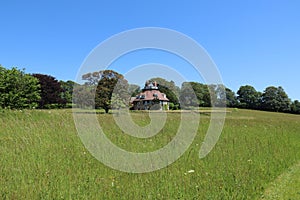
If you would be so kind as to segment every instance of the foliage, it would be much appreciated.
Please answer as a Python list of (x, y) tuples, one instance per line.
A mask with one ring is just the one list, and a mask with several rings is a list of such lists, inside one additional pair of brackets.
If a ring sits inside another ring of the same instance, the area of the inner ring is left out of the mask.
[(291, 113), (298, 114), (300, 114), (300, 102), (297, 100), (295, 100), (291, 105)]
[(273, 86), (269, 86), (271, 87), (267, 87), (262, 95), (262, 103), (261, 105), (264, 110), (280, 112), (286, 112), (290, 111), (290, 100), (282, 87), (279, 86), (278, 88)]
[(174, 110), (175, 106), (174, 103), (170, 102), (169, 104), (169, 108), (170, 110)]
[(237, 92), (238, 96), (239, 97), (237, 97), (240, 103), (240, 107), (250, 109), (258, 109), (260, 108), (261, 100), (261, 93), (257, 91), (256, 91), (254, 87), (249, 85), (244, 85), (246, 86), (241, 86)]
[(116, 109), (127, 108), (128, 105), (129, 107), (129, 105), (128, 101), (124, 101), (124, 99), (117, 93), (112, 93), (111, 100), (111, 107), (112, 109)]
[(107, 114), (110, 108), (112, 108), (112, 93), (116, 94), (118, 95), (114, 96), (114, 101), (117, 102), (123, 101), (124, 105), (127, 105), (129, 101), (130, 96), (128, 93), (128, 84), (127, 80), (124, 79), (123, 75), (120, 74), (112, 70), (102, 70), (104, 71), (95, 72), (86, 74), (82, 76), (82, 79), (88, 81), (84, 84), (91, 86), (96, 86), (95, 95), (95, 108), (103, 108)]
[(198, 105), (201, 107), (210, 107), (211, 105), (211, 98), (209, 88), (207, 85), (196, 82), (188, 82), (190, 83), (192, 88), (194, 91), (198, 101)]
[[(32, 76), (25, 74), (24, 70), (19, 70), (16, 68), (6, 69), (0, 65), (0, 108), (10, 108), (14, 109), (23, 108), (32, 108), (36, 107), (53, 109), (54, 108), (65, 108), (73, 105), (82, 108), (103, 108), (107, 113), (109, 109), (117, 109), (127, 107), (129, 102), (130, 96), (136, 96), (141, 90), (139, 86), (134, 84), (130, 84), (124, 79), (123, 75), (111, 70), (107, 70), (84, 74), (81, 79), (85, 81), (83, 85), (70, 81), (58, 81), (52, 76), (40, 74), (33, 74)], [(238, 96), (230, 89), (220, 84), (211, 84), (209, 85), (196, 82), (183, 82), (181, 88), (175, 85), (174, 81), (168, 81), (162, 78), (157, 77), (150, 80), (152, 82), (156, 81), (158, 85), (158, 89), (168, 97), (169, 101), (169, 110), (186, 109), (192, 109), (199, 107), (224, 106), (280, 112), (290, 112), (296, 114), (300, 114), (300, 107), (298, 99), (292, 103), (282, 87), (277, 87), (271, 86), (266, 88), (263, 93), (256, 91), (254, 87), (250, 85), (241, 86), (237, 92)]]
[(226, 94), (226, 106), (229, 107), (238, 107), (239, 105), (237, 97), (234, 92), (230, 89), (229, 88), (225, 88)]
[(95, 88), (94, 86), (86, 85), (82, 85), (76, 84), (73, 89), (72, 102), (74, 105), (74, 107), (81, 108), (94, 108), (95, 106), (94, 102), (95, 96)]
[(210, 93), (212, 106), (213, 105), (217, 107), (226, 107), (227, 103), (227, 98), (226, 93), (227, 95), (226, 89), (227, 89), (224, 85), (220, 84), (215, 84), (217, 85), (208, 85), (208, 86)]
[[(197, 82), (187, 82), (188, 85), (189, 83), (193, 91), (186, 91), (186, 86), (183, 85), (182, 89), (182, 93), (186, 96), (190, 96), (193, 92), (196, 97), (198, 106), (201, 107), (211, 107), (212, 105), (220, 107), (222, 107), (226, 106), (226, 95), (230, 90), (223, 85), (218, 84), (218, 85), (211, 84), (211, 85), (202, 84)], [(186, 93), (191, 93), (188, 95), (184, 93)], [(232, 101), (234, 100), (230, 99), (228, 100)], [(192, 103), (195, 104), (197, 104), (196, 103)]]
[(61, 92), (62, 94), (63, 90), (61, 87), (60, 82), (53, 77), (49, 75), (39, 74), (33, 74), (32, 76), (38, 79), (41, 86), (41, 98), (39, 102), (39, 108), (47, 108), (47, 105), (50, 104), (57, 104), (57, 107), (64, 107), (65, 103), (66, 105), (66, 100), (61, 97)]
[(72, 98), (74, 86), (79, 85), (73, 81), (70, 80), (66, 81), (67, 82), (61, 80), (60, 82), (59, 80), (60, 85), (62, 89), (61, 98), (67, 103), (72, 103)]
[(3, 108), (14, 109), (33, 108), (37, 107), (38, 103), (40, 99), (40, 86), (38, 80), (28, 74), (25, 74), (24, 70), (20, 70), (16, 68), (6, 69), (0, 65), (0, 107)]
[(82, 76), (82, 80), (83, 80), (87, 81), (84, 83), (87, 85), (93, 86), (97, 86), (99, 81), (100, 81), (101, 77), (101, 71), (99, 72), (88, 73), (83, 75)]
[(186, 109), (188, 109), (190, 107), (199, 107), (199, 103), (196, 95), (190, 83), (188, 82), (183, 82), (182, 85), (180, 93), (180, 104), (181, 108)]
[(133, 84), (129, 84), (128, 89), (128, 91), (131, 97), (136, 97), (141, 91), (141, 90), (140, 86)]

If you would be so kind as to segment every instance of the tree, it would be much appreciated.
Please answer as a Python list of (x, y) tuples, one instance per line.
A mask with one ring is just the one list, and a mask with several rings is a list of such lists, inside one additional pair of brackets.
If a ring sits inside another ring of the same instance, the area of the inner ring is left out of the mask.
[(60, 85), (62, 89), (61, 98), (67, 103), (72, 103), (72, 99), (73, 91), (75, 85), (79, 85), (73, 81), (69, 80), (68, 81), (64, 82), (66, 81), (59, 81)]
[(183, 82), (182, 85), (180, 93), (180, 98), (179, 96), (180, 102), (180, 107), (184, 109), (187, 109), (191, 107), (199, 107), (199, 102), (195, 93), (190, 83), (188, 82)]
[(129, 84), (128, 89), (128, 91), (131, 97), (135, 97), (136, 96), (140, 93), (141, 89), (140, 86), (133, 84)]
[(95, 91), (94, 87), (87, 85), (83, 85), (75, 84), (73, 90), (72, 98), (72, 102), (76, 107), (81, 108), (93, 108), (95, 107), (94, 103), (95, 95)]
[(82, 76), (82, 79), (88, 81), (84, 84), (91, 86), (95, 86), (96, 87), (95, 92), (95, 108), (103, 108), (107, 114), (110, 108), (112, 108), (112, 104), (117, 107), (124, 105), (128, 105), (129, 99), (130, 98), (127, 79), (126, 81), (122, 75), (112, 70), (102, 70), (104, 71), (95, 72), (86, 74)]
[(267, 87), (262, 95), (262, 109), (265, 110), (279, 112), (286, 112), (290, 111), (290, 108), (291, 104), (290, 100), (282, 87), (279, 86), (278, 88), (273, 86), (269, 86), (271, 87)]
[(54, 105), (59, 107), (63, 106), (67, 103), (66, 102), (61, 96), (61, 94), (63, 91), (59, 82), (53, 77), (49, 75), (39, 74), (33, 74), (32, 76), (38, 79), (41, 86), (41, 98), (39, 102), (39, 107), (42, 108), (48, 108), (52, 106), (53, 103)]
[(230, 89), (229, 88), (225, 88), (226, 94), (226, 106), (229, 107), (238, 107), (238, 101), (237, 97), (234, 92)]
[(237, 97), (240, 103), (240, 107), (250, 109), (258, 109), (260, 108), (261, 100), (261, 93), (257, 91), (256, 91), (254, 87), (249, 85), (245, 85), (240, 87), (237, 93), (238, 95), (238, 97)]
[(196, 95), (198, 101), (198, 105), (201, 107), (210, 107), (211, 105), (211, 98), (209, 88), (207, 85), (196, 82), (189, 82), (193, 89)]
[(0, 108), (18, 109), (27, 108), (32, 108), (37, 107), (40, 96), (40, 86), (38, 80), (28, 74), (25, 74), (24, 70), (20, 70), (16, 68), (6, 69), (0, 65)]
[(227, 93), (229, 93), (228, 88), (227, 88), (222, 84), (216, 84), (215, 86), (215, 90), (213, 91), (209, 90), (213, 93), (214, 104), (213, 105), (217, 107), (226, 107), (228, 103), (227, 98)]
[(86, 81), (85, 84), (93, 86), (97, 86), (97, 85), (101, 78), (101, 71), (99, 72), (88, 73), (83, 75), (82, 76), (82, 80), (85, 80)]
[(297, 100), (295, 100), (291, 105), (291, 113), (298, 114), (300, 114), (300, 102)]

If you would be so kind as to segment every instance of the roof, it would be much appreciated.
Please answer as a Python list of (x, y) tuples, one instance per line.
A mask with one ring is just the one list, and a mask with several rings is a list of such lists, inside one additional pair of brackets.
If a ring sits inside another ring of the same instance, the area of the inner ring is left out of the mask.
[(169, 101), (169, 100), (164, 93), (162, 93), (158, 90), (145, 90), (139, 94), (133, 101), (139, 101), (154, 100), (152, 99), (157, 98), (161, 101)]

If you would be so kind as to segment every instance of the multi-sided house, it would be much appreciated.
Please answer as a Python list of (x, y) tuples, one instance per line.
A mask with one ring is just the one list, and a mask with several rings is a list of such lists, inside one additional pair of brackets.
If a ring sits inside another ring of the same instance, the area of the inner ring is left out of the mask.
[(146, 81), (145, 86), (140, 94), (139, 94), (135, 97), (131, 99), (131, 103), (133, 104), (133, 109), (136, 110), (156, 110), (169, 109), (169, 100), (164, 93), (161, 93), (158, 89), (157, 83), (155, 82), (151, 83), (148, 81)]

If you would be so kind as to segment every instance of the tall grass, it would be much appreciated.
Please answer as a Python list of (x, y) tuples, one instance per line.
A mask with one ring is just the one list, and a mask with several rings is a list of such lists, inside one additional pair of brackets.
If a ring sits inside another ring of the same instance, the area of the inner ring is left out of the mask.
[[(133, 174), (116, 171), (107, 167), (92, 157), (82, 144), (76, 132), (71, 111), (67, 110), (25, 110), (23, 111), (6, 111), (0, 112), (0, 199), (253, 199), (260, 198), (267, 186), (288, 168), (300, 160), (300, 116), (287, 114), (244, 110), (231, 110), (227, 115), (225, 126), (219, 141), (211, 153), (203, 159), (198, 159), (198, 153), (209, 123), (209, 115), (202, 115), (198, 133), (193, 143), (185, 154), (173, 164), (161, 170), (144, 174)], [(111, 114), (98, 114), (98, 120), (108, 137), (117, 145), (127, 150), (139, 152), (151, 151), (161, 147), (171, 140), (180, 122), (180, 113), (168, 113), (168, 120), (162, 131), (154, 137), (147, 139), (137, 139), (122, 133), (115, 123)], [(150, 122), (147, 113), (132, 113), (133, 120), (143, 126)]]

